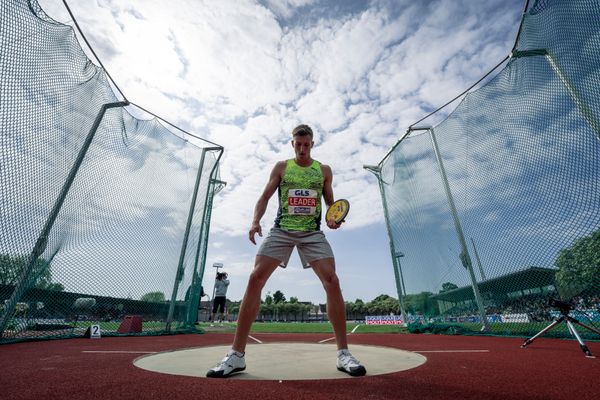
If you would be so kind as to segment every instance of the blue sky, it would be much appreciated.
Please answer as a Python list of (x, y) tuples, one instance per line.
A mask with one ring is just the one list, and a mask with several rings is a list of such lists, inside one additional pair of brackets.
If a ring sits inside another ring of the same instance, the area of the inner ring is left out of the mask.
[[(311, 125), (317, 134), (312, 156), (333, 168), (335, 197), (349, 199), (352, 208), (346, 223), (340, 231), (325, 231), (336, 253), (338, 271), (346, 300), (369, 300), (383, 293), (397, 296), (377, 180), (361, 167), (365, 164), (377, 164), (409, 125), (462, 91), (508, 54), (516, 37), (523, 1), (347, 1), (331, 2), (306, 0), (268, 1), (248, 1), (70, 0), (70, 6), (86, 36), (111, 75), (129, 99), (189, 131), (225, 146), (220, 176), (228, 185), (215, 199), (204, 287), (212, 290), (213, 262), (222, 262), (232, 281), (227, 297), (240, 300), (257, 250), (246, 238), (255, 203), (264, 186), (273, 163), (293, 156), (289, 133), (299, 122)], [(325, 302), (324, 292), (314, 273), (301, 269), (296, 254), (287, 270), (277, 270), (265, 288), (265, 293), (280, 290), (303, 301)], [(46, 12), (60, 22), (71, 23), (61, 0), (39, 0)], [(277, 209), (274, 197), (262, 222), (265, 231), (271, 226)]]

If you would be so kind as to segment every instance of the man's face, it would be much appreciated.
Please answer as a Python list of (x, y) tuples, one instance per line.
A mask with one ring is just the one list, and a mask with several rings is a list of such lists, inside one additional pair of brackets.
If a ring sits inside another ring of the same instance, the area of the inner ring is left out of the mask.
[(292, 140), (292, 144), (294, 148), (297, 161), (298, 160), (310, 160), (310, 152), (312, 147), (314, 143), (312, 140), (311, 136), (307, 135), (305, 136), (297, 136)]

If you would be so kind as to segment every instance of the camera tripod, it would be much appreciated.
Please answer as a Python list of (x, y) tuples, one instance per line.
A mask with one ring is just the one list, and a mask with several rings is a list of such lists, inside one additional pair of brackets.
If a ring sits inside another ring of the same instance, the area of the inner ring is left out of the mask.
[(594, 328), (584, 324), (569, 315), (570, 310), (575, 309), (571, 304), (554, 299), (550, 299), (549, 304), (559, 309), (562, 315), (558, 317), (550, 324), (532, 337), (525, 340), (521, 347), (524, 348), (530, 344), (536, 339), (544, 334), (562, 322), (566, 322), (569, 332), (578, 342), (581, 349), (587, 358), (595, 358), (576, 330), (574, 324), (576, 324), (600, 335), (600, 331)]

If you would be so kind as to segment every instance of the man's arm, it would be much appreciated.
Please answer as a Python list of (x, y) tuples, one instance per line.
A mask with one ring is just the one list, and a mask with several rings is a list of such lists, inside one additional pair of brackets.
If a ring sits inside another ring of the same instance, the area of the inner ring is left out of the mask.
[[(333, 174), (331, 168), (327, 165), (321, 165), (324, 178), (323, 189), (323, 197), (327, 206), (330, 207), (334, 202), (334, 196), (332, 186)], [(330, 229), (336, 229), (340, 227), (342, 223), (338, 224), (333, 220), (325, 221)]]
[(276, 164), (271, 172), (268, 182), (262, 194), (259, 198), (256, 204), (252, 224), (249, 233), (249, 240), (254, 244), (256, 244), (255, 237), (255, 233), (262, 237), (262, 229), (260, 223), (260, 221), (266, 211), (266, 209), (268, 202), (280, 184), (282, 174), (286, 165), (286, 161), (281, 161)]

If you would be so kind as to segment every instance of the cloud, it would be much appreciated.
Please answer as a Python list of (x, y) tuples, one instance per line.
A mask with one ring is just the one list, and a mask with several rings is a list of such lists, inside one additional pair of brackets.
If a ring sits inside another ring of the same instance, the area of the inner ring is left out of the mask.
[[(378, 163), (411, 123), (464, 89), (511, 49), (522, 5), (520, 1), (473, 2), (469, 1), (394, 2), (388, 1), (324, 3), (310, 0), (266, 1), (170, 1), (167, 6), (163, 1), (78, 0), (70, 2), (70, 6), (101, 60), (128, 98), (183, 128), (226, 147), (221, 164), (221, 178), (229, 184), (215, 198), (211, 227), (212, 234), (221, 237), (246, 237), (256, 200), (262, 191), (274, 162), (292, 157), (289, 132), (300, 122), (312, 125), (317, 133), (314, 157), (333, 167), (335, 194), (350, 199), (352, 217), (344, 228), (359, 235), (361, 230), (373, 224), (383, 224), (383, 215), (377, 182), (361, 165)], [(58, 0), (44, 0), (40, 3), (55, 19), (65, 22), (69, 19)], [(275, 216), (275, 202), (273, 198), (262, 225), (267, 228)]]
[(284, 18), (289, 18), (295, 14), (298, 9), (312, 4), (318, 0), (265, 0), (266, 6), (272, 10), (275, 14)]

